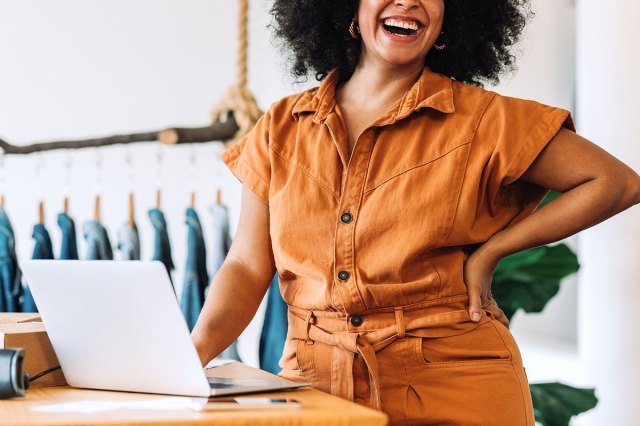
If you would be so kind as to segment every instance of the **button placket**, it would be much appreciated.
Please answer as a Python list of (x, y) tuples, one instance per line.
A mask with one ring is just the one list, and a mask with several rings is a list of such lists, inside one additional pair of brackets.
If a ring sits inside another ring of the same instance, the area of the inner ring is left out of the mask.
[(340, 215), (336, 234), (335, 249), (335, 258), (336, 276), (338, 280), (337, 287), (345, 304), (344, 308), (349, 312), (365, 311), (366, 307), (355, 276), (354, 248), (355, 218), (359, 210), (364, 183), (367, 173), (375, 131), (371, 128), (362, 133), (355, 145), (346, 172), (339, 209)]

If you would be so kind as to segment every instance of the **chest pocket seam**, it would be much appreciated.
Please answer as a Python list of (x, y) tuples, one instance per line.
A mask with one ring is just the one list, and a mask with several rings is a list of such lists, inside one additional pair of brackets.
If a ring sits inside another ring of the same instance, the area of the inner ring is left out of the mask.
[(282, 160), (290, 164), (296, 168), (301, 172), (314, 181), (324, 189), (330, 193), (334, 198), (338, 199), (339, 195), (334, 192), (327, 183), (322, 180), (314, 175), (309, 170), (305, 168), (299, 163), (292, 160), (288, 159), (281, 153), (277, 150), (275, 145), (273, 143), (270, 147)]
[(459, 145), (456, 146), (436, 157), (426, 162), (415, 165), (409, 167), (405, 170), (401, 172), (384, 179), (378, 183), (374, 182), (372, 187), (367, 189), (363, 192), (365, 194), (374, 190), (384, 184), (405, 174), (418, 168), (426, 166), (446, 156), (452, 152), (469, 144), (472, 142), (473, 138), (469, 138), (469, 139)]

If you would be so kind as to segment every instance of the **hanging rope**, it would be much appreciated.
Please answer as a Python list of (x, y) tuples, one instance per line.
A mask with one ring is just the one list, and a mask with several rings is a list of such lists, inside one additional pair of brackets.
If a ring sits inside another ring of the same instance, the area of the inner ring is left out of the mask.
[(248, 24), (249, 2), (248, 0), (239, 0), (238, 23), (237, 54), (237, 84), (242, 87), (247, 87), (248, 53)]
[(247, 133), (252, 128), (263, 113), (258, 106), (256, 99), (247, 87), (248, 63), (248, 52), (249, 0), (239, 0), (237, 47), (236, 78), (236, 84), (227, 88), (219, 102), (211, 110), (212, 125), (226, 121), (227, 114), (231, 111), (238, 126), (237, 132), (229, 139), (224, 143), (227, 148), (236, 143), (240, 137)]

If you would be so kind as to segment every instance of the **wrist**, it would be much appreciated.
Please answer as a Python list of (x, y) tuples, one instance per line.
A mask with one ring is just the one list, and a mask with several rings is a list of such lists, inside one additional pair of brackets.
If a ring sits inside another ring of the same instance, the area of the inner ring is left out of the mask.
[(503, 258), (508, 255), (502, 244), (502, 240), (503, 230), (495, 234), (477, 249), (477, 255), (481, 256), (489, 262), (495, 267), (499, 262)]
[(211, 360), (210, 353), (207, 342), (207, 339), (201, 339), (197, 330), (194, 330), (191, 337), (197, 352), (199, 358), (203, 366), (204, 366)]

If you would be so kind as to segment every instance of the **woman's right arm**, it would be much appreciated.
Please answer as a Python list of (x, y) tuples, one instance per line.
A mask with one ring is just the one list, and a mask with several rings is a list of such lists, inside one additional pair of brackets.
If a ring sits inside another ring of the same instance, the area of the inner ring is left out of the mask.
[(212, 280), (205, 303), (192, 333), (192, 338), (203, 366), (233, 343), (246, 327), (254, 316), (273, 278), (276, 269), (272, 251), (269, 230), (269, 207), (243, 184), (240, 219), (237, 232), (225, 261)]

